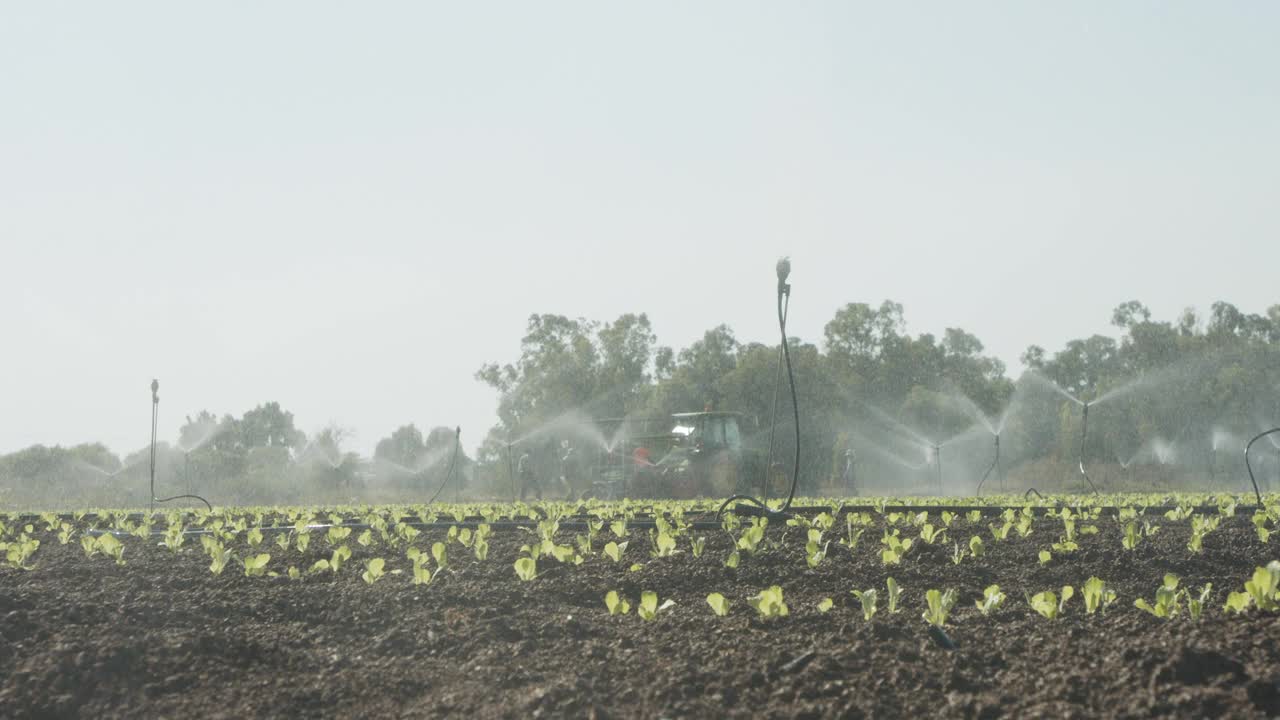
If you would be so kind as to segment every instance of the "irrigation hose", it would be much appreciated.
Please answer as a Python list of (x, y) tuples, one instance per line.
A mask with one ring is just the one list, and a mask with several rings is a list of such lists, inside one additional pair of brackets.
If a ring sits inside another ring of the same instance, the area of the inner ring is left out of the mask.
[(439, 487), (427, 502), (428, 505), (434, 502), (445, 488), (452, 476), (454, 471), (460, 445), (460, 426), (456, 428), (454, 448), (451, 459), (450, 465), (444, 479)]
[[(786, 329), (786, 323), (789, 310), (790, 285), (785, 283), (785, 274), (780, 270), (777, 302), (782, 351), (782, 360), (785, 365), (792, 402), (795, 437), (795, 446), (791, 484), (786, 500), (779, 510), (773, 511), (760, 499), (747, 495), (735, 494), (726, 499), (717, 511), (716, 515), (718, 519), (730, 504), (736, 500), (751, 504), (759, 510), (750, 510), (740, 504), (737, 509), (747, 512), (743, 514), (758, 514), (771, 518), (784, 519), (790, 517), (788, 512), (796, 494), (801, 453), (801, 443), (798, 404), (793, 368), (789, 353), (789, 346)], [(771, 433), (771, 445), (766, 467), (765, 485), (768, 485), (772, 468), (772, 430)], [(775, 382), (775, 401), (778, 384)]]
[(508, 464), (508, 471), (512, 492), (512, 501), (513, 503), (517, 501), (516, 483), (516, 478), (514, 474), (514, 466), (512, 460), (512, 446), (510, 442), (508, 442), (506, 447)]
[(1079, 471), (1086, 481), (1093, 492), (1095, 496), (1099, 495), (1097, 488), (1089, 477), (1085, 469), (1085, 460), (1087, 436), (1089, 403), (1083, 403), (1082, 420), (1082, 430), (1079, 457)]
[(155, 491), (155, 466), (158, 418), (158, 381), (153, 380), (151, 388), (153, 396), (150, 448), (150, 494), (151, 502), (150, 509), (153, 514), (155, 504), (168, 502), (181, 499), (196, 499), (205, 504), (210, 512), (214, 511), (211, 504), (206, 498), (192, 494), (185, 494), (163, 498), (157, 497)]
[(995, 435), (995, 453), (993, 461), (987, 469), (981, 479), (975, 491), (975, 496), (980, 496), (983, 485), (990, 475), (993, 470), (998, 466), (1000, 458), (1000, 444), (999, 435)]
[(1269, 435), (1280, 432), (1280, 428), (1274, 428), (1259, 434), (1250, 440), (1246, 445), (1244, 452), (1244, 457), (1250, 480), (1254, 490), (1257, 503), (1259, 508), (1263, 507), (1263, 503), (1258, 485), (1250, 462), (1249, 451), (1255, 442)]

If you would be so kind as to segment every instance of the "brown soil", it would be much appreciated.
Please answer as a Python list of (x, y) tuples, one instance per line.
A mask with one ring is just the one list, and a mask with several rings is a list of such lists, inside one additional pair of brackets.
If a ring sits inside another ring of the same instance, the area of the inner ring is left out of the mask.
[[(126, 540), (125, 567), (43, 533), (34, 571), (0, 569), (0, 717), (492, 716), (911, 716), (990, 717), (1273, 716), (1280, 712), (1280, 623), (1275, 615), (1225, 616), (1220, 608), (1228, 590), (1238, 590), (1254, 569), (1280, 554), (1259, 542), (1247, 518), (1234, 518), (1207, 538), (1202, 555), (1186, 551), (1187, 523), (1170, 523), (1132, 552), (1123, 551), (1115, 524), (1103, 521), (1101, 534), (1082, 539), (1080, 551), (1040, 566), (1035, 554), (1058, 537), (1058, 522), (1040, 519), (1032, 536), (996, 543), (982, 525), (988, 555), (953, 565), (950, 544), (915, 549), (900, 567), (885, 568), (879, 560), (879, 529), (869, 529), (854, 553), (832, 542), (828, 558), (815, 571), (806, 567), (800, 529), (770, 529), (770, 547), (731, 570), (722, 566), (732, 542), (723, 532), (709, 532), (704, 556), (694, 558), (685, 539), (677, 557), (650, 559), (647, 539), (635, 530), (622, 565), (597, 555), (576, 568), (541, 559), (536, 581), (520, 582), (511, 566), (527, 533), (494, 533), (488, 562), (479, 563), (459, 545), (451, 545), (453, 566), (428, 587), (413, 586), (403, 573), (367, 586), (360, 578), (362, 559), (381, 555), (391, 568), (408, 569), (402, 549), (351, 547), (356, 555), (340, 575), (247, 578), (237, 563), (215, 577), (197, 543), (188, 543), (179, 554), (134, 538)], [(1078, 594), (1059, 621), (1044, 620), (1028, 608), (1022, 593), (1080, 585), (1093, 574), (1112, 583), (1120, 598), (1106, 615), (1086, 615)], [(1132, 606), (1135, 597), (1151, 598), (1167, 571), (1195, 588), (1212, 581), (1215, 593), (1202, 621), (1156, 619)], [(946, 651), (931, 640), (920, 617), (926, 589), (959, 589), (961, 598), (947, 628), (959, 649)], [(651, 622), (608, 615), (602, 600), (608, 590), (619, 590), (635, 606), (643, 589), (677, 602)], [(790, 616), (759, 621), (745, 599), (773, 583), (783, 587)], [(273, 570), (309, 566), (329, 551), (318, 535), (306, 555), (264, 542)], [(1010, 597), (992, 617), (981, 617), (972, 604), (991, 583), (998, 583)], [(867, 624), (850, 589), (880, 588), (881, 613)], [(900, 613), (886, 613), (883, 587), (890, 575), (905, 589)], [(734, 603), (728, 618), (715, 617), (704, 600), (719, 591)], [(964, 543), (977, 530), (962, 524), (952, 536)], [(444, 533), (431, 533), (414, 542), (425, 548)], [(836, 602), (824, 615), (815, 606), (825, 596)]]

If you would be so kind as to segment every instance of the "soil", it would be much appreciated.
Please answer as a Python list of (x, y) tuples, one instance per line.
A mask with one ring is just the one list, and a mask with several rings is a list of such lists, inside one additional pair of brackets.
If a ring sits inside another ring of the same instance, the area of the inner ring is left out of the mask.
[[(1220, 609), (1228, 591), (1239, 590), (1254, 570), (1280, 554), (1258, 539), (1248, 518), (1236, 516), (1206, 538), (1200, 555), (1187, 551), (1188, 523), (1160, 520), (1163, 528), (1132, 551), (1124, 550), (1116, 523), (1102, 520), (1099, 534), (1082, 538), (1079, 551), (1039, 564), (1036, 553), (1058, 539), (1060, 523), (1041, 518), (1030, 536), (997, 543), (982, 524), (987, 555), (952, 564), (952, 542), (913, 549), (900, 567), (881, 565), (878, 527), (869, 529), (854, 552), (832, 542), (827, 559), (813, 570), (805, 562), (802, 530), (770, 528), (766, 547), (731, 571), (723, 565), (733, 540), (721, 531), (708, 532), (704, 554), (694, 558), (686, 538), (673, 558), (650, 558), (648, 538), (634, 530), (622, 564), (597, 555), (577, 567), (542, 558), (536, 580), (520, 582), (512, 568), (527, 532), (494, 533), (486, 563), (454, 543), (451, 566), (429, 586), (411, 585), (404, 550), (356, 545), (348, 568), (290, 580), (283, 573), (291, 565), (305, 570), (330, 551), (318, 534), (306, 554), (263, 543), (278, 577), (246, 577), (237, 562), (215, 577), (198, 543), (189, 541), (177, 554), (143, 539), (127, 538), (124, 567), (42, 532), (33, 570), (0, 569), (0, 717), (478, 716), (705, 717), (729, 716), (808, 717), (1260, 717), (1280, 715), (1280, 616), (1256, 612), (1230, 617)], [(1210, 581), (1215, 592), (1201, 621), (1158, 619), (1132, 606), (1138, 596), (1152, 600), (1164, 574), (1172, 572), (1195, 590)], [(1023, 600), (1023, 593), (1080, 585), (1092, 575), (1108, 581), (1120, 597), (1105, 614), (1087, 615), (1078, 592), (1058, 621), (1043, 620)], [(921, 618), (926, 589), (956, 588), (961, 596), (946, 628), (957, 649), (941, 648)], [(602, 598), (616, 589), (635, 606), (644, 589), (676, 602), (651, 621), (608, 614)], [(790, 615), (761, 621), (746, 599), (770, 585), (782, 586)], [(363, 560), (377, 556), (401, 572), (369, 585), (360, 579)], [(984, 618), (973, 604), (995, 582), (1009, 595), (1004, 607)], [(850, 589), (880, 589), (880, 613), (868, 624)], [(900, 613), (887, 613), (884, 586), (892, 575), (904, 589)], [(704, 598), (719, 591), (733, 603), (728, 617), (715, 617)], [(963, 544), (979, 529), (961, 521), (949, 534)], [(413, 543), (424, 548), (445, 535), (432, 531)], [(826, 614), (815, 607), (826, 596), (835, 602)]]

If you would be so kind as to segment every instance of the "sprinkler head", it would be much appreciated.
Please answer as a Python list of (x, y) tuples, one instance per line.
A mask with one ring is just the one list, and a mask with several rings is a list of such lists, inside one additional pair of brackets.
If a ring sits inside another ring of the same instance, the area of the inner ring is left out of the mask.
[(779, 292), (783, 292), (790, 288), (786, 282), (791, 270), (791, 264), (788, 256), (779, 259), (776, 265), (776, 271), (778, 279), (778, 286)]
[(153, 379), (150, 386), (152, 393), (153, 399), (153, 403), (158, 403), (158, 392), (159, 384), (157, 379)]

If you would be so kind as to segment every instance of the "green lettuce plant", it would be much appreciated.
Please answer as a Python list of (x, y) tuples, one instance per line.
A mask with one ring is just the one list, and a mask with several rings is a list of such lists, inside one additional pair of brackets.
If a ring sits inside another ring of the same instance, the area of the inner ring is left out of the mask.
[(987, 587), (984, 591), (984, 595), (983, 599), (979, 601), (975, 601), (975, 605), (982, 615), (987, 616), (999, 608), (1003, 603), (1006, 598), (1005, 594), (1001, 592), (999, 586), (994, 584)]

